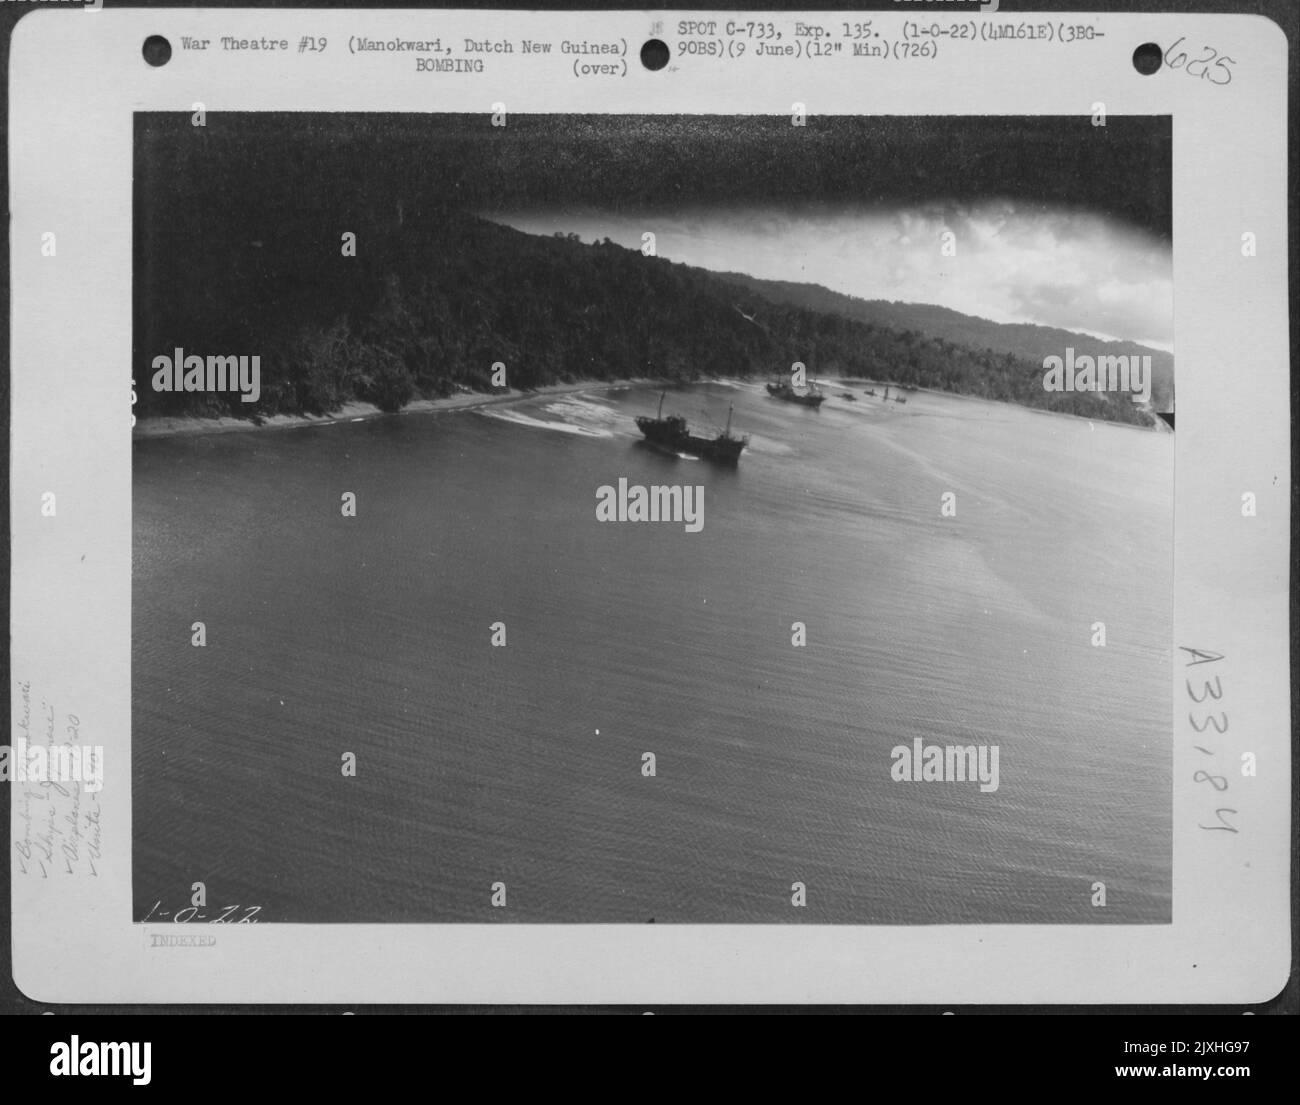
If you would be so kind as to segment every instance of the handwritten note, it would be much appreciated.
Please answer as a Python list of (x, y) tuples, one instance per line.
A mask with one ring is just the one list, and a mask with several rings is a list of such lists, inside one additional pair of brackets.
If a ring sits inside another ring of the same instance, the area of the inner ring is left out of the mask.
[(1172, 71), (1182, 70), (1187, 75), (1199, 80), (1207, 80), (1213, 84), (1222, 86), (1230, 83), (1233, 75), (1230, 66), (1236, 64), (1236, 60), (1220, 52), (1217, 47), (1206, 45), (1194, 47), (1185, 46), (1186, 36), (1181, 36), (1165, 52), (1163, 58), (1165, 67)]
[(16, 751), (48, 763), (67, 762), (74, 752), (80, 758), (83, 746), (82, 726), (77, 714), (61, 712), (55, 704), (33, 692), (30, 681), (17, 682), (18, 708), (14, 747), (9, 753), (9, 773), (13, 783), (18, 822), (12, 839), (20, 875), (43, 879), (71, 876), (98, 877), (101, 858), (101, 812), (99, 794), (74, 780), (24, 778), (23, 766), (13, 759)]
[[(1231, 757), (1222, 748), (1223, 743), (1210, 738), (1202, 738), (1206, 743), (1193, 743), (1195, 750), (1209, 759), (1208, 764), (1213, 770), (1200, 767), (1191, 775), (1193, 782), (1210, 787), (1214, 817), (1210, 823), (1198, 822), (1199, 829), (1236, 834), (1240, 831), (1236, 822), (1239, 810), (1232, 806), (1218, 805), (1212, 800), (1230, 789), (1227, 770), (1218, 766)], [(1205, 712), (1199, 722), (1193, 709), (1188, 711), (1188, 724), (1199, 737), (1209, 729), (1220, 736), (1229, 732), (1228, 713), (1221, 703), (1224, 693), (1222, 670), (1217, 668), (1212, 680), (1208, 673), (1195, 673), (1204, 685), (1198, 693), (1190, 677), (1186, 679), (1186, 691), (1191, 703)], [(1189, 668), (1222, 662), (1224, 654), (1179, 645), (1180, 650), (1191, 655), (1185, 667)]]

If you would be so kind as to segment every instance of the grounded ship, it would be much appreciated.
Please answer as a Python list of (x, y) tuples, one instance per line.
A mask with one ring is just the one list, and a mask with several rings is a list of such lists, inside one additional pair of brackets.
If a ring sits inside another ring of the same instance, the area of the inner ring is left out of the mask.
[[(907, 398), (901, 394), (892, 398), (889, 394), (889, 389), (892, 385), (897, 390), (902, 391), (901, 385), (896, 385), (885, 384), (882, 399), (885, 401), (892, 401), (905, 404), (907, 402)], [(866, 394), (875, 396), (876, 392), (872, 389), (864, 389)]]
[(768, 393), (772, 396), (787, 401), (817, 408), (826, 399), (815, 383), (810, 385), (802, 392), (796, 391), (789, 383), (782, 379), (778, 379), (766, 384)]
[(696, 455), (711, 461), (730, 464), (737, 463), (740, 453), (748, 443), (749, 437), (734, 437), (730, 432), (732, 411), (729, 407), (726, 429), (715, 438), (705, 438), (690, 434), (684, 417), (677, 415), (663, 416), (663, 404), (665, 395), (661, 394), (658, 415), (653, 418), (646, 416), (639, 416), (634, 420), (649, 442), (669, 450)]

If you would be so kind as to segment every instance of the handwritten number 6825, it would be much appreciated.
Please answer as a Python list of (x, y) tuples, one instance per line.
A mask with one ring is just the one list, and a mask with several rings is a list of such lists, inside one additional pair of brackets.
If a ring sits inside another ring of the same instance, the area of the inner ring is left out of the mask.
[(1216, 47), (1202, 46), (1203, 56), (1191, 59), (1186, 51), (1174, 51), (1184, 41), (1186, 36), (1180, 36), (1165, 52), (1163, 60), (1166, 67), (1172, 71), (1185, 67), (1188, 75), (1196, 79), (1205, 79), (1216, 85), (1222, 86), (1231, 82), (1233, 72), (1227, 67), (1235, 63), (1235, 59), (1220, 54)]

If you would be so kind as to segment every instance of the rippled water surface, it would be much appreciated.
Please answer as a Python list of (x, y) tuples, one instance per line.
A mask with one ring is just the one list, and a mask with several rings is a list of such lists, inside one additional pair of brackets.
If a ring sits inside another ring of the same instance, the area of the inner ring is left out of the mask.
[[(1171, 884), (1169, 722), (1173, 437), (920, 392), (905, 405), (832, 396), (819, 412), (772, 400), (757, 386), (713, 384), (667, 394), (698, 433), (735, 403), (735, 427), (752, 441), (735, 470), (647, 449), (631, 419), (656, 409), (659, 393), (638, 388), (534, 397), (514, 404), (295, 429), (141, 440), (135, 444), (133, 663), (135, 898), (139, 918), (159, 901), (182, 907), (199, 879), (213, 902), (262, 906), (260, 921), (977, 922), (1168, 922)], [(704, 527), (596, 520), (597, 488), (628, 482), (703, 486)], [(999, 785), (892, 780), (891, 748), (923, 743), (999, 746)], [(1092, 881), (1107, 882), (1107, 909), (1090, 906)], [(807, 908), (790, 908), (792, 883), (806, 884)], [(494, 882), (507, 884), (507, 908), (490, 907)], [(206, 623), (207, 647), (190, 646), (193, 622)], [(1091, 646), (1093, 623), (1106, 623), (1107, 646)], [(792, 623), (806, 625), (807, 647), (792, 647)], [(357, 517), (341, 515), (343, 493), (356, 494)], [(955, 495), (956, 517), (941, 517), (943, 494)], [(491, 647), (496, 622), (506, 625), (506, 647)], [(345, 752), (356, 754), (356, 777), (341, 774)]]

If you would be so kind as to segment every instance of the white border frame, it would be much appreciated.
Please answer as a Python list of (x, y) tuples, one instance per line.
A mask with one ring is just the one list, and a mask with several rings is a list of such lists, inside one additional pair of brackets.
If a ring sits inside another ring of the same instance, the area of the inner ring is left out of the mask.
[[(635, 53), (657, 19), (671, 45), (677, 18), (708, 19), (702, 12), (551, 13), (410, 11), (32, 10), (14, 28), (10, 65), (12, 328), (12, 676), (82, 717), (83, 741), (106, 746), (101, 876), (25, 878), (13, 867), (13, 953), (16, 985), (38, 1002), (659, 1003), (679, 1002), (976, 1003), (1259, 1002), (1276, 995), (1289, 975), (1290, 789), (1288, 587), (1290, 518), (1286, 183), (1286, 39), (1274, 23), (1257, 16), (993, 14), (915, 6), (863, 14), (893, 38), (904, 20), (1084, 24), (1105, 32), (1092, 42), (1000, 41), (949, 45), (935, 60), (862, 64), (859, 58), (677, 58), (665, 72), (644, 71)], [(1111, 114), (1173, 115), (1175, 327), (1177, 364), (1175, 642), (1225, 653), (1208, 671), (1222, 676), (1234, 750), (1257, 753), (1259, 776), (1233, 782), (1240, 834), (1197, 830), (1211, 804), (1191, 775), (1204, 765), (1187, 724), (1182, 654), (1175, 653), (1172, 694), (1174, 879), (1173, 924), (1144, 926), (538, 925), (188, 925), (186, 935), (216, 936), (209, 947), (151, 948), (148, 936), (179, 926), (132, 923), (130, 804), (132, 147), (134, 111), (190, 111), (197, 100), (209, 110), (484, 112), (501, 100), (514, 112), (788, 114), (797, 100), (812, 114), (1091, 114), (1096, 100)], [(630, 46), (626, 78), (582, 81), (553, 55), (513, 55), (479, 75), (416, 74), (410, 55), (295, 52), (300, 35), (327, 35), (335, 45), (352, 35), (624, 40)], [(1138, 43), (1168, 45), (1181, 35), (1233, 57), (1233, 82), (1221, 87), (1174, 70), (1141, 77), (1130, 62)], [(180, 36), (267, 35), (290, 40), (289, 54), (180, 50)], [(726, 13), (715, 18), (779, 22), (845, 22), (847, 13)], [(140, 59), (143, 38), (156, 32), (176, 46), (170, 64), (154, 70)], [(41, 232), (58, 232), (58, 259), (41, 257)], [(58, 517), (40, 516), (42, 491), (58, 492)], [(1241, 517), (1242, 492), (1258, 495), (1258, 517)], [(1241, 234), (1257, 235), (1258, 256), (1242, 258)]]

